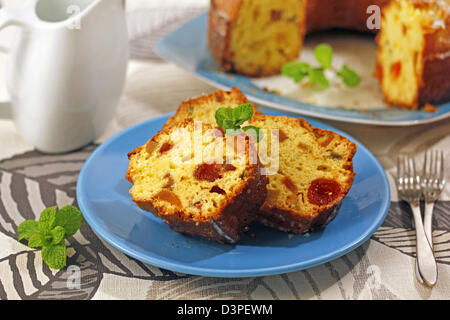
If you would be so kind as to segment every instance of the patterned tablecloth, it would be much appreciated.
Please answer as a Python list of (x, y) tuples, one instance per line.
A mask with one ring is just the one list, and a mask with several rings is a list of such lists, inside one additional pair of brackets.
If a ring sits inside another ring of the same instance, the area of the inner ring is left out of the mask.
[[(368, 147), (376, 156), (387, 172), (391, 183), (392, 201), (387, 218), (371, 239), (355, 250), (335, 260), (310, 269), (273, 276), (234, 279), (210, 278), (181, 274), (148, 265), (127, 256), (113, 248), (97, 236), (85, 222), (77, 235), (68, 239), (69, 247), (68, 265), (81, 267), (80, 286), (68, 286), (67, 280), (71, 275), (71, 269), (54, 271), (42, 263), (40, 252), (17, 242), (17, 226), (26, 219), (33, 219), (46, 207), (56, 205), (77, 204), (75, 188), (79, 172), (85, 160), (100, 143), (118, 131), (149, 118), (175, 110), (179, 103), (186, 98), (212, 92), (214, 88), (200, 81), (172, 64), (159, 59), (153, 50), (154, 42), (179, 24), (204, 11), (208, 4), (206, 0), (176, 1), (147, 1), (129, 0), (127, 4), (132, 57), (129, 68), (126, 86), (115, 118), (109, 129), (99, 141), (75, 152), (61, 155), (48, 155), (37, 152), (17, 134), (12, 121), (0, 120), (0, 299), (248, 299), (450, 299), (450, 190), (449, 183), (435, 209), (433, 234), (439, 275), (438, 284), (432, 290), (418, 283), (414, 274), (415, 236), (409, 208), (398, 200), (392, 177), (398, 152), (407, 152), (415, 156), (420, 164), (426, 149), (433, 148), (446, 150), (447, 158), (450, 153), (450, 119), (432, 124), (413, 127), (378, 127), (327, 121), (326, 122), (352, 135)], [(7, 44), (14, 36), (14, 30), (6, 30), (1, 34), (0, 43)], [(0, 69), (3, 76), (6, 58), (0, 57)], [(446, 174), (449, 181), (450, 159), (446, 159)], [(0, 96), (7, 96), (3, 88)]]

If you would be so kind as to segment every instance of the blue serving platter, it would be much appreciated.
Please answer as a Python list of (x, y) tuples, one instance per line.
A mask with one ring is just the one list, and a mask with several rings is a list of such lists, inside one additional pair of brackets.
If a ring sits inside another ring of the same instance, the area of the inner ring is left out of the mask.
[[(85, 163), (80, 173), (77, 185), (77, 200), (85, 219), (97, 235), (116, 248), (128, 255), (146, 263), (169, 270), (189, 274), (219, 277), (247, 277), (279, 274), (307, 268), (327, 262), (343, 255), (354, 249), (369, 239), (385, 219), (390, 203), (390, 188), (385, 172), (374, 156), (362, 145), (352, 138), (328, 125), (313, 119), (306, 119), (314, 126), (335, 131), (347, 137), (358, 144), (358, 149), (354, 159), (354, 169), (357, 174), (352, 188), (344, 200), (339, 214), (327, 227), (304, 235), (294, 235), (272, 229), (255, 222), (250, 225), (250, 233), (255, 236), (246, 235), (237, 244), (231, 245), (220, 244), (199, 238), (185, 235), (173, 231), (161, 220), (137, 207), (131, 199), (129, 192), (131, 185), (125, 178), (128, 162), (127, 153), (136, 147), (143, 144), (161, 128), (170, 115), (165, 115), (142, 123), (122, 131), (98, 147)], [(289, 115), (282, 112), (273, 110), (261, 110), (267, 115)]]
[(221, 89), (228, 89), (233, 86), (241, 89), (250, 101), (272, 108), (293, 113), (325, 119), (348, 122), (390, 126), (406, 126), (423, 124), (437, 121), (450, 117), (450, 102), (438, 105), (438, 111), (434, 112), (410, 111), (398, 108), (392, 108), (372, 109), (368, 112), (327, 107), (303, 103), (280, 95), (265, 91), (255, 85), (251, 78), (241, 75), (222, 72), (211, 56), (206, 42), (207, 26), (207, 14), (202, 14), (178, 28), (157, 43), (155, 48), (157, 53), (165, 59), (170, 61), (197, 77), (210, 84)]

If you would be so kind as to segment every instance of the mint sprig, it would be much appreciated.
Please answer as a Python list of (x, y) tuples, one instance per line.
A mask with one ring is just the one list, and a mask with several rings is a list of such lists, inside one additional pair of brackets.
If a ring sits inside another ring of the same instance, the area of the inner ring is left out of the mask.
[(66, 265), (66, 250), (65, 239), (75, 234), (81, 227), (83, 218), (81, 212), (76, 208), (72, 206), (65, 206), (58, 211), (56, 205), (46, 209), (42, 212), (38, 221), (32, 220), (27, 220), (21, 223), (18, 227), (18, 240), (28, 239), (28, 246), (32, 248), (42, 247), (41, 253), (44, 262), (50, 267), (54, 269), (63, 269)]
[(305, 62), (299, 61), (295, 61), (284, 64), (281, 71), (283, 75), (293, 79), (296, 82), (300, 82), (307, 77), (310, 83), (316, 84), (325, 89), (330, 86), (329, 80), (326, 78), (325, 70), (332, 70), (342, 81), (347, 87), (355, 87), (359, 84), (361, 80), (358, 73), (344, 64), (340, 70), (335, 70), (332, 66), (333, 51), (332, 47), (327, 44), (322, 43), (315, 47), (314, 52), (314, 56), (319, 64), (319, 67), (314, 67)]
[(344, 64), (341, 69), (337, 73), (337, 74), (348, 87), (356, 87), (360, 82), (360, 78), (358, 74), (353, 70), (348, 67), (348, 66)]
[(262, 139), (262, 131), (257, 127), (249, 125), (242, 128), (242, 132), (243, 131), (247, 134), (253, 137), (254, 140), (258, 142)]
[(316, 59), (322, 67), (323, 69), (327, 69), (331, 68), (332, 63), (333, 51), (332, 47), (327, 44), (322, 43), (315, 47), (314, 51), (314, 55)]
[(311, 68), (309, 75), (309, 81), (313, 83), (319, 84), (320, 86), (324, 88), (328, 88), (330, 85), (329, 81), (328, 80), (325, 75), (324, 70), (321, 68)]
[(241, 127), (244, 123), (252, 118), (254, 112), (251, 104), (242, 104), (235, 108), (227, 108), (223, 107), (216, 110), (215, 117), (217, 125), (223, 129), (226, 134), (233, 136), (238, 135), (243, 132), (250, 135), (254, 138), (256, 142), (259, 142), (262, 137), (262, 133), (259, 128), (253, 126), (249, 126)]
[(282, 74), (288, 77), (293, 79), (296, 82), (300, 82), (309, 75), (311, 67), (308, 63), (304, 62), (292, 61), (294, 62), (289, 62), (283, 65), (282, 70)]

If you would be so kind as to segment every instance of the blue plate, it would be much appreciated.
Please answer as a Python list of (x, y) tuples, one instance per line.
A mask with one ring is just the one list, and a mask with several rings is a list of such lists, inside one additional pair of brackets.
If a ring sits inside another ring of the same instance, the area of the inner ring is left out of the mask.
[[(278, 274), (311, 267), (334, 259), (356, 248), (368, 239), (382, 223), (387, 213), (390, 203), (390, 191), (388, 181), (384, 171), (376, 159), (366, 148), (350, 137), (327, 125), (315, 120), (306, 119), (314, 126), (335, 131), (358, 143), (358, 149), (354, 159), (354, 168), (357, 174), (352, 188), (344, 200), (339, 215), (325, 228), (312, 232), (308, 235), (293, 235), (272, 229), (255, 222), (250, 225), (250, 232), (253, 236), (247, 235), (235, 245), (224, 245), (172, 231), (163, 221), (140, 209), (132, 201), (129, 192), (131, 185), (124, 177), (128, 166), (127, 153), (136, 147), (143, 144), (163, 126), (169, 116), (158, 117), (123, 131), (98, 147), (85, 163), (81, 171), (77, 185), (77, 200), (86, 221), (99, 236), (116, 248), (126, 254), (144, 262), (173, 271), (204, 276), (229, 277), (245, 277)], [(266, 115), (287, 115), (278, 111), (262, 110)]]
[(227, 89), (233, 86), (238, 87), (252, 101), (273, 108), (289, 112), (326, 119), (348, 122), (363, 123), (376, 125), (407, 126), (428, 123), (450, 117), (450, 102), (439, 105), (437, 112), (430, 112), (412, 111), (396, 108), (373, 110), (365, 112), (324, 107), (304, 103), (262, 90), (253, 83), (250, 78), (245, 76), (221, 72), (217, 65), (213, 60), (209, 52), (206, 41), (207, 25), (207, 15), (203, 14), (187, 23), (158, 42), (155, 50), (163, 57), (208, 83), (222, 89)]

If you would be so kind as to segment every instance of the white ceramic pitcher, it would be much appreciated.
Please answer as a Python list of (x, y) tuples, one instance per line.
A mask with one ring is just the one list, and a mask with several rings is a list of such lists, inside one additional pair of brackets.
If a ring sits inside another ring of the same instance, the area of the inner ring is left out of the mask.
[(0, 29), (13, 24), (20, 27), (19, 35), (11, 50), (7, 74), (7, 85), (11, 100), (12, 117), (20, 134), (40, 151), (51, 153), (67, 152), (81, 147), (93, 141), (103, 133), (113, 117), (122, 91), (126, 74), (129, 50), (123, 0), (27, 0), (23, 6), (17, 9), (0, 8)]

